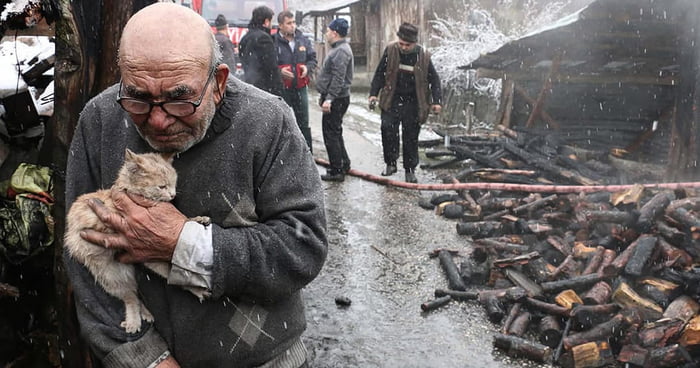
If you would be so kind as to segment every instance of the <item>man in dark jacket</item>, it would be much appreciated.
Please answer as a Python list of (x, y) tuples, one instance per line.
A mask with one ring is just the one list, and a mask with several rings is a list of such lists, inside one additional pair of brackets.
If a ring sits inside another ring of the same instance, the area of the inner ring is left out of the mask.
[(342, 124), (343, 117), (349, 107), (350, 99), (350, 88), (353, 77), (354, 64), (352, 51), (346, 39), (349, 27), (348, 23), (345, 19), (337, 18), (328, 25), (326, 33), (326, 40), (331, 46), (315, 85), (320, 95), (319, 104), (323, 111), (322, 123), (323, 137), (330, 164), (330, 168), (327, 173), (321, 176), (321, 180), (332, 181), (344, 181), (344, 176), (350, 168), (351, 163), (344, 144)]
[(281, 96), (282, 92), (282, 83), (280, 73), (277, 64), (277, 55), (271, 33), (271, 24), (274, 13), (272, 9), (266, 6), (259, 6), (253, 10), (251, 20), (248, 27), (248, 32), (244, 35), (239, 44), (239, 53), (244, 71), (244, 81), (270, 93)]
[(309, 124), (308, 99), (307, 86), (317, 64), (316, 53), (310, 40), (297, 29), (294, 14), (290, 11), (285, 10), (278, 15), (279, 31), (273, 36), (276, 46), (279, 66), (284, 87), (282, 93), (282, 97), (293, 110), (298, 124), (307, 142), (309, 148), (313, 153), (311, 131)]
[[(89, 205), (112, 232), (104, 233), (86, 229), (81, 237), (97, 246), (107, 246), (118, 252), (120, 262), (133, 263), (140, 299), (155, 319), (143, 321), (139, 332), (128, 334), (122, 326), (124, 303), (104, 291), (85, 267), (64, 252), (64, 264), (74, 291), (76, 310), (83, 337), (104, 367), (278, 367), (293, 368), (306, 367), (306, 350), (300, 337), (306, 326), (301, 290), (319, 274), (327, 253), (324, 196), (317, 169), (288, 106), (280, 99), (228, 75), (228, 69), (212, 56), (217, 45), (208, 23), (194, 11), (172, 3), (158, 2), (135, 13), (123, 30), (119, 51), (120, 83), (107, 88), (84, 106), (71, 144), (66, 177), (66, 204), (69, 208), (78, 195), (111, 186), (123, 161), (125, 151), (177, 153), (172, 162), (178, 174), (176, 198), (171, 202), (152, 203), (116, 190), (111, 192), (115, 212), (96, 201)], [(167, 280), (153, 273), (140, 264), (157, 260), (171, 265)], [(183, 287), (205, 288), (212, 295), (201, 302)], [(209, 216), (212, 224), (206, 226), (188, 219), (197, 216)]]
[(425, 122), (430, 111), (437, 114), (441, 111), (441, 87), (439, 77), (430, 58), (430, 53), (417, 43), (418, 29), (413, 24), (403, 23), (397, 33), (399, 40), (388, 45), (385, 49), (372, 80), (369, 99), (370, 107), (374, 106), (378, 99), (381, 110), (381, 125), (383, 152), (386, 167), (381, 175), (388, 176), (396, 173), (400, 142), (399, 137), (399, 126), (402, 126), (403, 148), (403, 164), (406, 182), (416, 183), (415, 170), (419, 162), (418, 151), (418, 138), (421, 125)]
[(236, 65), (235, 56), (233, 43), (232, 43), (228, 33), (228, 22), (223, 14), (219, 14), (215, 20), (215, 24), (216, 30), (215, 37), (222, 55), (222, 60), (229, 68), (230, 75), (235, 75)]

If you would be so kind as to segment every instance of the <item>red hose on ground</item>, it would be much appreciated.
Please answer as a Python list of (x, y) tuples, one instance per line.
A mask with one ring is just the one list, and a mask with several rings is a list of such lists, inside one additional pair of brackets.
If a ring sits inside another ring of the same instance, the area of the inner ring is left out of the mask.
[[(492, 183), (478, 182), (472, 183), (438, 184), (408, 183), (403, 181), (390, 179), (385, 177), (369, 174), (355, 169), (351, 169), (348, 174), (368, 180), (379, 184), (417, 190), (432, 190), (436, 191), (459, 190), (493, 190), (523, 192), (558, 193), (588, 193), (601, 191), (612, 192), (617, 192), (630, 189), (636, 185), (595, 185), (591, 186), (575, 185), (536, 185), (505, 183)], [(700, 188), (700, 182), (682, 182), (678, 183), (640, 184), (646, 188), (665, 189)], [(328, 167), (330, 163), (326, 160), (321, 158), (315, 158), (315, 162), (320, 165)]]

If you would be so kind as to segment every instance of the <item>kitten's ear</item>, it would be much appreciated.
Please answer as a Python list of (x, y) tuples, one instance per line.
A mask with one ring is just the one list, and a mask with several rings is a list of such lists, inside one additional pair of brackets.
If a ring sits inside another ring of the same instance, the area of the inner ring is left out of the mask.
[(177, 153), (175, 152), (161, 152), (160, 154), (163, 159), (169, 163), (172, 163)]
[(135, 159), (135, 155), (136, 155), (134, 152), (127, 148), (125, 150), (125, 160), (129, 160), (133, 161)]

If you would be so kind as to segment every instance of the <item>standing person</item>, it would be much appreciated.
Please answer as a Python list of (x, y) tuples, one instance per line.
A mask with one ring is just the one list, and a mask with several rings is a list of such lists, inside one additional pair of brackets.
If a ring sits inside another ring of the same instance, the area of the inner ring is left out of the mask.
[(438, 74), (434, 67), (429, 52), (417, 44), (418, 28), (409, 23), (402, 23), (397, 33), (399, 39), (386, 47), (376, 70), (371, 84), (369, 100), (370, 106), (374, 106), (378, 99), (381, 110), (381, 125), (383, 152), (386, 169), (380, 174), (387, 176), (396, 173), (400, 142), (398, 126), (402, 126), (403, 148), (403, 164), (406, 182), (416, 183), (415, 169), (419, 163), (418, 150), (418, 138), (421, 125), (426, 121), (430, 111), (438, 115), (441, 110), (441, 86)]
[(271, 24), (274, 13), (272, 9), (266, 6), (259, 6), (253, 10), (251, 19), (248, 27), (248, 31), (239, 42), (239, 53), (244, 71), (244, 81), (270, 93), (281, 96), (282, 92), (282, 84), (280, 72), (277, 66), (277, 55), (271, 33)]
[[(123, 30), (119, 48), (120, 83), (109, 87), (89, 102), (82, 112), (71, 144), (66, 177), (66, 208), (81, 194), (111, 186), (128, 148), (135, 152), (176, 152), (173, 165), (178, 173), (177, 195), (173, 201), (155, 203), (117, 191), (110, 192), (118, 212), (112, 212), (99, 202), (90, 202), (91, 209), (114, 232), (107, 233), (85, 230), (80, 235), (89, 242), (121, 251), (118, 261), (135, 264), (140, 299), (155, 318), (153, 322), (143, 321), (140, 331), (129, 335), (121, 326), (124, 304), (104, 291), (86, 269), (64, 252), (65, 267), (72, 285), (82, 334), (104, 367), (306, 367), (306, 351), (300, 337), (306, 326), (301, 290), (319, 274), (327, 253), (323, 191), (317, 170), (288, 106), (280, 99), (229, 76), (208, 23), (191, 9), (170, 3), (155, 3), (134, 14)], [(170, 262), (171, 270), (167, 279), (158, 276), (139, 264), (150, 261)], [(212, 295), (201, 302), (182, 287), (202, 288)], [(208, 227), (187, 219), (207, 215), (212, 223)]]
[(229, 67), (229, 73), (233, 75), (236, 69), (236, 63), (233, 43), (231, 41), (228, 31), (228, 24), (227, 20), (223, 14), (219, 14), (215, 20), (215, 26), (217, 31), (215, 37), (223, 57), (222, 61)]
[(343, 137), (342, 120), (348, 108), (350, 101), (350, 87), (352, 82), (354, 65), (352, 50), (346, 39), (349, 27), (348, 23), (345, 19), (337, 18), (328, 25), (326, 33), (326, 41), (332, 46), (326, 57), (321, 71), (316, 82), (317, 89), (320, 94), (319, 104), (323, 111), (322, 124), (323, 137), (330, 163), (330, 167), (326, 174), (321, 176), (321, 180), (332, 181), (344, 181), (344, 176), (350, 168), (351, 163), (346, 150)]
[(307, 142), (309, 148), (313, 153), (311, 131), (309, 124), (308, 97), (307, 84), (317, 65), (316, 53), (310, 40), (297, 29), (294, 15), (291, 11), (285, 10), (278, 15), (279, 30), (273, 37), (276, 43), (278, 62), (284, 87), (282, 91), (282, 97), (293, 110), (298, 124)]

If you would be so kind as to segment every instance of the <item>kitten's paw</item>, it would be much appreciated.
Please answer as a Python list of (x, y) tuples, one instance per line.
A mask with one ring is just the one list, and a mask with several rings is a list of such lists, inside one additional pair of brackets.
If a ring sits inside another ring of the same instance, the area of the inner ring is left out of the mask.
[(154, 321), (154, 318), (151, 312), (142, 304), (141, 303), (141, 309), (140, 311), (141, 315), (141, 319), (149, 323)]
[(123, 328), (124, 328), (127, 333), (136, 333), (140, 331), (141, 327), (141, 318), (136, 319), (130, 318), (128, 315), (127, 318), (119, 325)]
[(186, 289), (189, 291), (198, 298), (200, 302), (204, 302), (203, 301), (211, 296), (211, 292), (208, 290), (203, 288), (187, 287)]
[(205, 226), (209, 226), (211, 224), (211, 220), (210, 217), (206, 216), (197, 216), (192, 218), (191, 218), (188, 220), (194, 221), (201, 224)]

